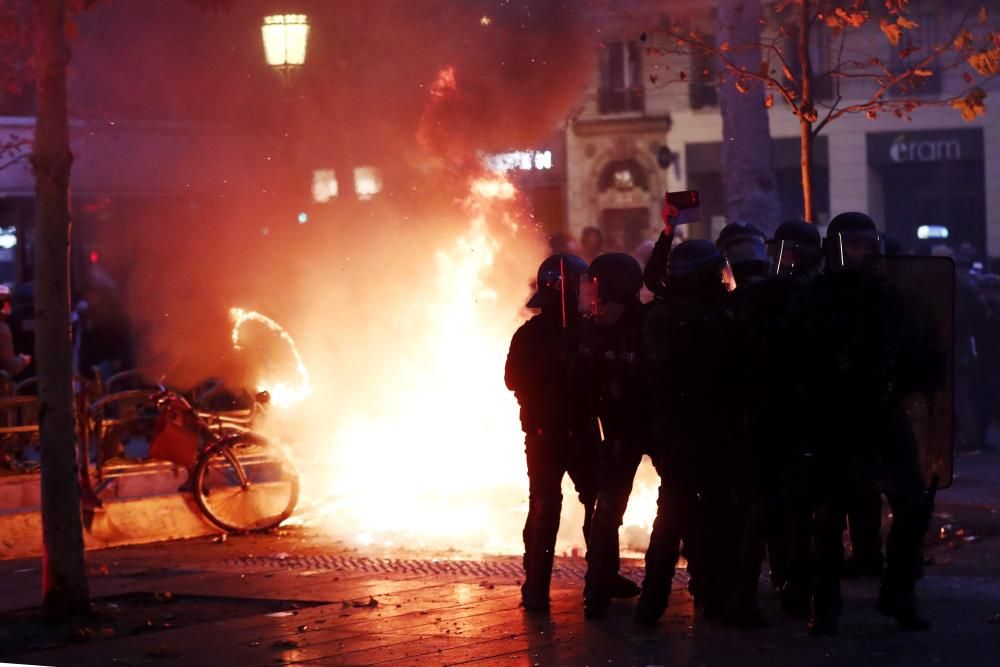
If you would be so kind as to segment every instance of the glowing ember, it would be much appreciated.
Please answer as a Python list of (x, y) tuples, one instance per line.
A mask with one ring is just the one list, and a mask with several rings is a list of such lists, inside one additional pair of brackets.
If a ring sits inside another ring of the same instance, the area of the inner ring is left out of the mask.
[(246, 322), (254, 322), (264, 325), (268, 330), (277, 335), (287, 344), (294, 359), (299, 380), (299, 384), (290, 384), (282, 381), (272, 382), (265, 380), (258, 380), (258, 391), (265, 391), (269, 392), (272, 404), (281, 407), (288, 407), (305, 399), (312, 391), (309, 373), (303, 362), (294, 340), (280, 325), (273, 320), (257, 312), (244, 310), (240, 308), (231, 308), (229, 312), (233, 325), (231, 337), (234, 348), (238, 350), (242, 349), (240, 342), (240, 330)]
[(440, 70), (435, 80), (431, 85), (430, 89), (430, 93), (433, 98), (443, 98), (454, 94), (457, 90), (457, 86), (454, 66), (449, 66)]

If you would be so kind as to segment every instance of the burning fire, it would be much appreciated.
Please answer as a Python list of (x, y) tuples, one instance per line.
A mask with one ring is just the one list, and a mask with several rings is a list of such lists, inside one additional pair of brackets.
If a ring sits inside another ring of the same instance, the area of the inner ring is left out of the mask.
[(527, 296), (522, 276), (508, 277), (503, 296), (492, 279), (495, 262), (516, 229), (513, 186), (501, 176), (473, 180), (462, 208), (468, 218), (467, 228), (448, 246), (439, 248), (433, 257), (437, 275), (421, 309), (406, 313), (405, 327), (419, 340), (420, 358), (407, 359), (407, 367), (373, 361), (371, 372), (380, 378), (378, 403), (333, 425), (329, 443), (318, 448), (324, 459), (303, 469), (320, 471), (310, 488), (322, 498), (316, 512), (338, 533), (346, 529), (360, 543), (460, 544), (497, 551), (510, 549), (511, 527), (524, 520), (527, 481), (517, 403), (502, 382), (507, 344), (520, 319), (517, 308), (510, 308), (512, 285), (519, 282), (514, 303)]
[(269, 381), (265, 379), (258, 380), (258, 391), (268, 391), (273, 404), (279, 407), (288, 407), (301, 401), (311, 394), (312, 388), (309, 372), (304, 363), (294, 340), (277, 322), (257, 312), (234, 307), (229, 311), (233, 326), (231, 334), (232, 343), (235, 349), (241, 350), (240, 331), (244, 324), (248, 322), (255, 322), (263, 325), (271, 332), (280, 337), (287, 345), (295, 361), (295, 369), (299, 379), (298, 384), (293, 384), (283, 381)]
[(513, 199), (516, 194), (516, 190), (510, 182), (504, 178), (500, 177), (484, 177), (474, 180), (471, 186), (471, 190), (472, 194), (487, 200), (494, 199), (508, 200)]
[[(297, 354), (301, 382), (286, 393), (302, 402), (283, 412), (282, 429), (287, 429), (291, 416), (304, 431), (290, 438), (303, 475), (303, 509), (297, 520), (322, 527), (356, 544), (439, 548), (445, 546), (495, 553), (518, 553), (527, 506), (527, 478), (517, 403), (502, 381), (510, 335), (524, 319), (522, 307), (529, 293), (523, 269), (541, 260), (541, 249), (519, 237), (523, 226), (515, 187), (501, 174), (471, 180), (467, 196), (460, 204), (466, 228), (434, 253), (433, 277), (418, 287), (419, 303), (410, 309), (395, 305), (381, 311), (376, 330), (397, 329), (408, 333), (401, 350), (387, 349), (357, 333), (332, 342), (364, 357), (363, 372), (335, 379), (340, 369), (333, 367), (319, 379), (321, 387), (310, 395), (309, 375)], [(627, 518), (623, 546), (642, 549), (655, 512), (656, 485), (640, 479)], [(582, 509), (567, 477), (560, 550), (582, 549)], [(234, 310), (234, 342), (238, 342), (239, 324), (251, 319), (265, 324), (294, 347), (294, 342), (275, 324), (256, 313)], [(523, 267), (512, 273), (508, 264), (511, 255), (522, 255)]]
[[(434, 239), (433, 266), (425, 270), (425, 246), (367, 247), (359, 283), (337, 282), (324, 290), (335, 294), (332, 308), (305, 307), (294, 324), (310, 334), (301, 338), (306, 357), (317, 374), (315, 391), (293, 340), (277, 324), (257, 313), (233, 309), (233, 343), (238, 345), (240, 325), (252, 319), (279, 334), (293, 351), (299, 376), (297, 385), (259, 383), (276, 394), (276, 403), (292, 406), (271, 417), (282, 423), (265, 425), (290, 444), (302, 474), (302, 500), (296, 520), (325, 528), (336, 536), (356, 544), (449, 547), (492, 553), (521, 551), (521, 530), (527, 513), (528, 483), (517, 402), (502, 380), (511, 336), (524, 319), (530, 277), (544, 256), (536, 236), (525, 238), (526, 220), (515, 186), (501, 174), (471, 177), (465, 197), (445, 217), (460, 213), (461, 230), (444, 238), (427, 233), (418, 238)], [(442, 68), (429, 90), (429, 102), (416, 137), (424, 148), (455, 166), (464, 165), (462, 143), (452, 141), (444, 110), (459, 98), (455, 69)], [(623, 543), (641, 549), (655, 513), (655, 486), (639, 481), (640, 504), (630, 506), (627, 522), (635, 524)], [(565, 481), (560, 550), (582, 550), (582, 510), (568, 477)], [(321, 271), (306, 289), (315, 289), (331, 276)], [(440, 229), (441, 222), (423, 225), (410, 221), (411, 228)], [(332, 320), (330, 312), (347, 313)]]

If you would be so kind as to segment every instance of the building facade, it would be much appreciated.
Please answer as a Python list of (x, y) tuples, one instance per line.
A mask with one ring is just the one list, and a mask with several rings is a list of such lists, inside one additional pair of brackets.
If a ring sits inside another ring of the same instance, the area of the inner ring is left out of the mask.
[[(655, 54), (639, 39), (643, 31), (674, 19), (659, 13), (663, 3), (649, 3), (650, 11), (625, 20), (608, 17), (607, 38), (599, 48), (598, 70), (567, 130), (568, 228), (577, 237), (586, 226), (601, 227), (613, 248), (628, 251), (660, 231), (659, 211), (665, 191), (696, 189), (701, 191), (703, 223), (690, 230), (694, 236), (713, 237), (726, 221), (720, 172), (722, 129), (714, 64), (709, 57)], [(848, 114), (829, 124), (816, 140), (814, 186), (816, 220), (821, 226), (840, 211), (867, 210), (884, 231), (912, 250), (930, 242), (971, 243), (982, 256), (1000, 256), (1000, 190), (988, 186), (1000, 180), (1000, 113), (994, 109), (968, 123), (953, 107), (932, 105), (967, 88), (962, 67), (939, 67), (916, 98), (932, 104), (915, 109), (910, 120), (883, 113), (873, 120), (862, 114)], [(772, 160), (785, 218), (801, 217), (798, 119), (780, 100), (769, 110)], [(939, 44), (962, 18), (950, 3), (914, 2), (912, 12), (919, 25), (911, 39)], [(899, 55), (880, 31), (877, 17), (850, 36), (851, 43), (890, 64)], [(708, 35), (714, 30), (714, 12), (708, 3), (673, 3), (670, 9)], [(827, 28), (818, 25), (812, 58), (816, 71), (829, 70), (835, 57)], [(841, 92), (847, 102), (871, 95), (871, 83), (844, 82)], [(680, 71), (691, 72), (685, 83), (657, 83)], [(996, 94), (1000, 88), (986, 84), (986, 92)]]

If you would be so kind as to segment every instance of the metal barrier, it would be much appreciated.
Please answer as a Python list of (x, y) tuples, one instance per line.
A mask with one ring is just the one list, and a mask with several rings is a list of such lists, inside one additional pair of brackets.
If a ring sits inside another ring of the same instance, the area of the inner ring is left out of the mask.
[(35, 472), (41, 461), (35, 461), (25, 456), (25, 449), (39, 444), (38, 400), (35, 396), (13, 396), (0, 399), (0, 461), (13, 472)]

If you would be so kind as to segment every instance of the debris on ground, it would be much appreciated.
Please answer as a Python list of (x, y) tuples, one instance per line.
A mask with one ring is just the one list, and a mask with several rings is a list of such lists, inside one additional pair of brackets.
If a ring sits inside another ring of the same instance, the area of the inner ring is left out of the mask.
[(978, 541), (979, 537), (971, 534), (964, 528), (954, 523), (946, 523), (941, 526), (938, 532), (939, 541), (945, 546), (952, 549), (959, 548), (964, 544)]

